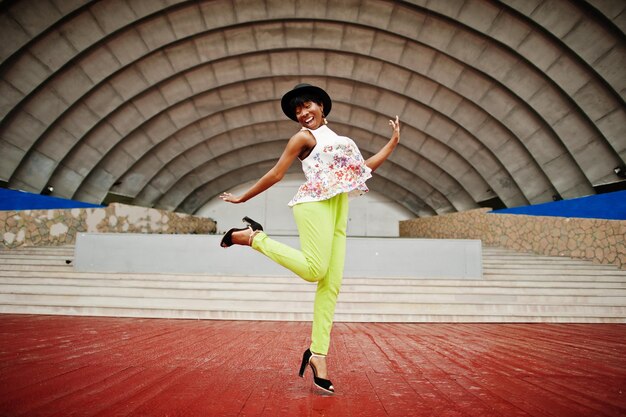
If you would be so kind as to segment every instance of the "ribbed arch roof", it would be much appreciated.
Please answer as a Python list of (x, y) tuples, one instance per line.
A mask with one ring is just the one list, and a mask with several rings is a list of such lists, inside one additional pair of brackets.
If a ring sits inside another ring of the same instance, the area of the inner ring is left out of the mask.
[(594, 186), (619, 180), (612, 168), (624, 164), (626, 153), (624, 8), (601, 1), (502, 0), (396, 1), (358, 0), (335, 2), (261, 1), (174, 1), (106, 0), (94, 1), (18, 0), (3, 3), (1, 16), (3, 44), (0, 48), (0, 178), (13, 187), (38, 192), (51, 183), (59, 196), (100, 203), (110, 191), (131, 198), (137, 204), (194, 212), (222, 190), (253, 179), (274, 162), (298, 125), (286, 120), (278, 105), (281, 95), (300, 80), (326, 87), (335, 102), (329, 119), (338, 132), (353, 137), (366, 155), (375, 152), (389, 135), (388, 119), (398, 113), (403, 123), (402, 143), (371, 185), (420, 216), (470, 209), (497, 196), (507, 207), (591, 194)]

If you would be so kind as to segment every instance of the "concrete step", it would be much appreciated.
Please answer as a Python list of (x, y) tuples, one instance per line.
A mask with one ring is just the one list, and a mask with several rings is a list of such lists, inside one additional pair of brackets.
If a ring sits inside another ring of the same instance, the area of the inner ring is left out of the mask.
[[(341, 293), (352, 292), (400, 293), (405, 292), (434, 293), (529, 294), (538, 295), (554, 293), (564, 295), (613, 295), (620, 296), (626, 293), (626, 283), (569, 282), (499, 281), (490, 282), (474, 280), (423, 280), (412, 282), (408, 280), (359, 278), (344, 279)], [(217, 290), (244, 290), (309, 291), (312, 284), (293, 278), (257, 277), (218, 277), (210, 279), (195, 277), (178, 277), (174, 280), (152, 279), (140, 275), (120, 279), (116, 277), (109, 278), (105, 276), (97, 278), (73, 277), (62, 277), (58, 278), (34, 276), (29, 277), (19, 276), (0, 276), (0, 285), (47, 286), (105, 287), (118, 288), (148, 288), (173, 290), (182, 289)]]
[[(4, 284), (0, 297), (5, 296), (4, 300), (10, 300), (12, 296), (45, 296), (90, 297), (125, 298), (168, 299), (187, 300), (191, 299), (210, 300), (236, 300), (241, 302), (267, 300), (278, 300), (286, 302), (308, 302), (313, 300), (314, 291), (305, 285), (299, 286), (295, 284), (254, 288), (247, 286), (234, 289), (199, 288), (158, 288), (122, 286), (117, 287), (107, 286), (54, 285), (18, 285)], [(439, 291), (436, 287), (426, 291), (413, 292), (397, 291), (378, 292), (367, 288), (360, 288), (353, 292), (349, 288), (342, 292), (341, 301), (347, 303), (374, 302), (401, 303), (468, 303), (485, 304), (489, 303), (532, 304), (543, 304), (558, 305), (562, 304), (593, 305), (626, 305), (626, 295), (615, 294), (611, 291), (598, 292), (594, 294), (575, 294), (575, 295), (516, 292), (511, 290), (466, 292)]]
[[(472, 279), (389, 277), (345, 277), (336, 314), (336, 321), (484, 322), (626, 322), (626, 271), (578, 260), (522, 254), (500, 249), (483, 248), (483, 279)], [(70, 247), (57, 248), (32, 248), (0, 251), (0, 313), (100, 315), (139, 317), (271, 320), (310, 320), (315, 285), (293, 276), (236, 276), (188, 274), (77, 272), (66, 260), (74, 260)]]
[[(29, 311), (28, 307), (38, 307), (37, 311), (55, 311), (73, 314), (90, 310), (101, 315), (106, 311), (124, 310), (136, 312), (131, 316), (152, 317), (172, 317), (230, 319), (249, 319), (286, 320), (311, 320), (311, 302), (290, 301), (260, 300), (244, 303), (234, 303), (230, 300), (210, 300), (188, 299), (183, 306), (177, 299), (118, 298), (111, 300), (101, 297), (84, 297), (21, 295), (8, 296), (3, 294), (0, 298), (0, 312), (10, 312), (14, 313)], [(346, 302), (342, 302), (337, 305), (336, 321), (427, 321), (435, 317), (457, 317), (467, 316), (473, 319), (481, 317), (491, 321), (491, 317), (528, 317), (543, 318), (549, 321), (562, 321), (569, 322), (579, 320), (587, 322), (593, 319), (620, 321), (626, 316), (626, 306), (576, 305), (514, 304), (486, 304), (462, 303), (449, 305), (444, 303)]]

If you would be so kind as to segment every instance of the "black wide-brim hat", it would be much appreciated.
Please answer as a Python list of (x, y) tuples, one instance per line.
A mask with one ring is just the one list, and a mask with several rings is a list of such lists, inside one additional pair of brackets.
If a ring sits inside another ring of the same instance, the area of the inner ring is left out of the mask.
[(295, 113), (295, 109), (290, 106), (292, 99), (299, 96), (310, 96), (319, 98), (323, 105), (324, 112), (323, 117), (327, 116), (330, 112), (332, 105), (332, 101), (329, 95), (324, 90), (319, 87), (304, 83), (296, 85), (290, 92), (285, 93), (281, 100), (281, 106), (283, 111), (286, 116), (295, 121), (298, 121)]

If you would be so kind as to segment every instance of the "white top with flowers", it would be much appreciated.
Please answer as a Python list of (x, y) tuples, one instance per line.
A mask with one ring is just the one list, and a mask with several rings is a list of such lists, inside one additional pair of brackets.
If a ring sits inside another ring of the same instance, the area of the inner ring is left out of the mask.
[(298, 191), (288, 205), (291, 206), (300, 203), (326, 200), (342, 193), (349, 193), (350, 197), (359, 196), (368, 191), (365, 181), (372, 177), (370, 168), (366, 166), (363, 158), (357, 146), (352, 139), (338, 135), (325, 125), (313, 130), (303, 127), (302, 130), (309, 130), (314, 136), (316, 140), (316, 145), (309, 155), (302, 161), (302, 167), (307, 181), (301, 185)]

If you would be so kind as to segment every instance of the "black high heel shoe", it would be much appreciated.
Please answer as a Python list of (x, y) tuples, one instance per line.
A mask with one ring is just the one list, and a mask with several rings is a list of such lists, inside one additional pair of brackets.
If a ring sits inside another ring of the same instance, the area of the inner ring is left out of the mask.
[(251, 228), (253, 232), (256, 231), (263, 231), (263, 228), (260, 224), (246, 216), (241, 220), (245, 223)]
[(317, 377), (317, 372), (315, 367), (310, 361), (311, 358), (315, 356), (319, 357), (323, 357), (323, 355), (319, 355), (312, 353), (310, 349), (308, 349), (304, 352), (299, 373), (299, 377), (304, 377), (304, 373), (308, 364), (311, 368), (313, 373), (314, 384), (319, 388), (325, 391), (330, 393), (334, 393), (334, 388), (331, 381), (329, 380)]
[(249, 245), (251, 245), (252, 237), (254, 236), (254, 232), (263, 231), (263, 227), (258, 223), (246, 216), (241, 220), (249, 226), (245, 228), (233, 228), (226, 232), (226, 233), (222, 239), (220, 245), (221, 247), (225, 248), (229, 247), (233, 245), (232, 238), (233, 233), (250, 229), (252, 233), (250, 237)]

